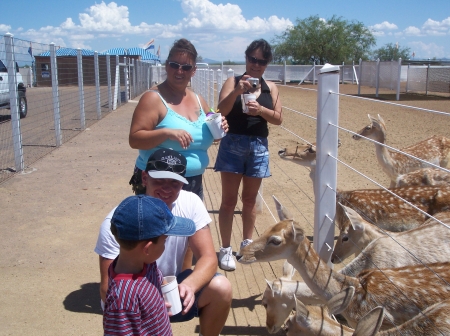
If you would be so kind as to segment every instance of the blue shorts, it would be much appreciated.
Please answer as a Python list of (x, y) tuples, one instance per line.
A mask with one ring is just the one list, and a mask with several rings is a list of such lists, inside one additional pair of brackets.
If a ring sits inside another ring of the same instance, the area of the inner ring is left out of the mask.
[[(201, 309), (199, 309), (198, 304), (199, 297), (201, 294), (203, 290), (203, 288), (196, 293), (195, 294), (195, 299), (194, 303), (189, 311), (184, 315), (182, 315), (182, 312), (170, 317), (170, 322), (173, 323), (183, 322), (188, 321), (194, 318), (195, 317), (199, 317), (201, 312)], [(177, 282), (180, 283), (190, 275), (193, 271), (192, 269), (187, 269), (177, 275)], [(213, 276), (220, 276), (223, 274), (217, 273)], [(183, 301), (181, 299), (183, 309), (184, 309), (183, 305)]]
[(261, 178), (270, 177), (269, 159), (268, 142), (267, 138), (263, 137), (240, 135), (229, 133), (221, 140), (214, 168), (215, 171), (242, 174), (249, 177)]

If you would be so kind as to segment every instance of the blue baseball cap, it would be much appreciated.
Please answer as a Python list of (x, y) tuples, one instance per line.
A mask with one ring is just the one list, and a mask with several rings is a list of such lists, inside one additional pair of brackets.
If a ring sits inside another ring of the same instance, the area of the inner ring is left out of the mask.
[(163, 235), (174, 236), (192, 236), (196, 231), (196, 227), (194, 222), (190, 219), (174, 216), (166, 205), (162, 200), (146, 195), (138, 195), (128, 197), (121, 202), (116, 209), (111, 219), (111, 223), (114, 224), (117, 230), (117, 237), (121, 239), (134, 241), (150, 239)]

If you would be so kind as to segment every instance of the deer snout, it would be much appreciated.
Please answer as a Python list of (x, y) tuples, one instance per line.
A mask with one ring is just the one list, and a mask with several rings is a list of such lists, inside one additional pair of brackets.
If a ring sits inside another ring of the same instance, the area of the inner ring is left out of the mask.
[(278, 155), (282, 157), (285, 156), (286, 152), (286, 147), (285, 149), (278, 151)]
[(361, 136), (357, 134), (355, 134), (351, 137), (355, 140), (357, 140), (361, 139)]

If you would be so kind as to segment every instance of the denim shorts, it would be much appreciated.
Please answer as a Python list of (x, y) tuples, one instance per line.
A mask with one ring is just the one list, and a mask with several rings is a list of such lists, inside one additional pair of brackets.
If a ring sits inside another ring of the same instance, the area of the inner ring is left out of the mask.
[(240, 135), (228, 133), (221, 141), (214, 168), (215, 171), (242, 174), (249, 177), (262, 178), (271, 176), (269, 165), (269, 159), (268, 142), (267, 138), (263, 137)]
[[(189, 311), (184, 315), (182, 315), (182, 312), (170, 317), (170, 322), (173, 323), (183, 322), (191, 320), (195, 317), (199, 317), (201, 313), (201, 309), (199, 309), (198, 304), (199, 297), (201, 294), (203, 290), (203, 288), (196, 293), (195, 294), (195, 299), (194, 303)], [(190, 275), (193, 271), (192, 269), (187, 269), (177, 275), (177, 282), (180, 283)], [(222, 274), (218, 273), (217, 273), (213, 276), (222, 276)], [(183, 300), (181, 300), (183, 309), (184, 309), (183, 302)]]

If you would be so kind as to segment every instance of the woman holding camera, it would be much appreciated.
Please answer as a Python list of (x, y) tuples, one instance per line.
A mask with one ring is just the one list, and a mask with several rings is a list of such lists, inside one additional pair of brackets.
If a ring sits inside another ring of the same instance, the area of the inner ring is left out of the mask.
[[(223, 116), (227, 117), (229, 128), (227, 136), (222, 139), (219, 149), (214, 169), (221, 173), (222, 187), (222, 199), (219, 214), (219, 225), (222, 243), (219, 254), (219, 267), (226, 271), (235, 271), (235, 261), (232, 253), (231, 238), (234, 210), (237, 203), (238, 191), (242, 180), (242, 202), (243, 240), (240, 245), (241, 248), (251, 243), (256, 217), (255, 205), (258, 192), (263, 178), (270, 177), (268, 145), (268, 123), (278, 125), (282, 124), (282, 110), (277, 86), (272, 82), (265, 81), (262, 77), (268, 64), (272, 59), (271, 47), (263, 38), (252, 42), (245, 51), (246, 61), (246, 71), (244, 75), (228, 78), (220, 92), (218, 108)], [(256, 100), (252, 100), (243, 105), (243, 95), (251, 92), (256, 96)]]

